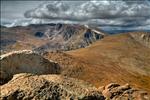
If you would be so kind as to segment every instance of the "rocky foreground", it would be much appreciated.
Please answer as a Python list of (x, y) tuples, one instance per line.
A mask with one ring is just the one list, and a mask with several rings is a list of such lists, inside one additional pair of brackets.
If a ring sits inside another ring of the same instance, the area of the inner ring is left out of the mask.
[(84, 81), (78, 79), (72, 78), (66, 77), (68, 76), (63, 76), (61, 73), (62, 66), (55, 62), (47, 59), (36, 53), (32, 51), (28, 50), (24, 50), (22, 51), (16, 51), (5, 54), (0, 56), (1, 57), (0, 62), (1, 63), (0, 70), (0, 77), (1, 83), (0, 90), (1, 88), (0, 95), (0, 100), (32, 100), (30, 99), (37, 100), (107, 100), (149, 100), (150, 96), (149, 95), (146, 91), (138, 90), (140, 89), (135, 89), (128, 84), (122, 85), (120, 85), (116, 83), (111, 83), (105, 86), (99, 86), (99, 89), (94, 86)]
[(131, 88), (129, 84), (127, 84), (122, 86), (118, 85), (120, 84), (112, 83), (108, 85), (97, 88), (83, 81), (71, 78), (63, 77), (59, 75), (36, 75), (24, 73), (20, 74), (18, 74), (14, 75), (13, 79), (6, 84), (1, 86), (0, 85), (1, 91), (0, 99), (3, 100), (32, 100), (30, 99), (37, 100), (103, 100), (107, 99), (118, 100), (149, 100), (148, 94), (146, 92)]

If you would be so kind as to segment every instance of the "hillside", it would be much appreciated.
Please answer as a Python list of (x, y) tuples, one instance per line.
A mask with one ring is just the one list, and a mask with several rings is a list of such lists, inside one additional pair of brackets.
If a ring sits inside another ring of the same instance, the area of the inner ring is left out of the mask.
[[(131, 36), (137, 33), (127, 33), (125, 34), (119, 34), (108, 36), (101, 40), (94, 43), (90, 46), (86, 48), (82, 48), (77, 50), (69, 51), (65, 53), (47, 53), (43, 55), (47, 58), (58, 62), (62, 67), (63, 64), (64, 68), (63, 75), (69, 76), (85, 80), (97, 86), (101, 85), (105, 85), (111, 82), (115, 82), (123, 84), (128, 83), (136, 87), (144, 89), (150, 92), (150, 50), (149, 48), (144, 45), (146, 44), (137, 41), (136, 39)], [(142, 32), (143, 33), (139, 33), (139, 37), (143, 34), (148, 34), (150, 33), (146, 33)]]
[[(97, 81), (101, 81), (102, 83), (106, 83), (111, 81), (120, 82), (127, 82), (132, 84), (138, 87), (144, 88), (150, 91), (150, 65), (150, 49), (146, 47), (140, 43), (135, 40), (135, 39), (131, 37), (130, 33), (126, 34), (123, 34), (115, 35), (107, 37), (101, 41), (99, 41), (95, 43), (91, 46), (87, 48), (68, 52), (68, 54), (73, 55), (73, 56), (83, 60), (84, 59), (90, 66), (90, 70), (86, 71), (87, 75), (84, 75), (88, 77), (89, 81), (93, 81), (96, 85)], [(137, 33), (133, 33), (131, 34), (135, 34)]]

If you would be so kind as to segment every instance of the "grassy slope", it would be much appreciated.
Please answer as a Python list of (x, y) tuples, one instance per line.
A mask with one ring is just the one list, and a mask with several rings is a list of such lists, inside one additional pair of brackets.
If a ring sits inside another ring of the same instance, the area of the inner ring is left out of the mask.
[(130, 84), (143, 89), (150, 91), (150, 49), (146, 47), (143, 46), (137, 42), (128, 34), (121, 34), (117, 35), (109, 36), (100, 41), (98, 41), (92, 45), (86, 48), (76, 50), (67, 52), (68, 54), (73, 56), (74, 57), (79, 60), (81, 60), (87, 63), (86, 69), (84, 69), (81, 76), (76, 77), (90, 82), (96, 85), (96, 86), (103, 85), (107, 84), (111, 82), (116, 82), (124, 84), (125, 83), (130, 83)]

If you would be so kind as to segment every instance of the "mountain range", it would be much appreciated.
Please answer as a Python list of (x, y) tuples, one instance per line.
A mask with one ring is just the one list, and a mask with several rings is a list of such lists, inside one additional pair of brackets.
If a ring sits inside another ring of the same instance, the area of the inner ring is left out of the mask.
[[(3, 99), (7, 98), (8, 100), (13, 99), (21, 98), (23, 99), (27, 98), (38, 99), (38, 100), (43, 99), (45, 100), (49, 98), (55, 100), (61, 99), (62, 100), (71, 99), (76, 100), (145, 100), (149, 100), (150, 86), (150, 32), (130, 32), (117, 34), (113, 34), (106, 33), (97, 28), (86, 26), (88, 25), (68, 24), (60, 24), (62, 23), (54, 24), (32, 24), (27, 26), (5, 27), (1, 27), (1, 41), (0, 39), (1, 47), (1, 52), (0, 61), (1, 65), (0, 72), (1, 75), (0, 80), (2, 90), (3, 88), (3, 93), (1, 93), (1, 98)], [(30, 94), (27, 93), (28, 90)]]
[(30, 49), (38, 51), (49, 50), (63, 50), (63, 51), (67, 50), (71, 50), (81, 48), (83, 48), (104, 37), (106, 34), (97, 30), (96, 27), (94, 30), (92, 27), (92, 29), (84, 25), (80, 25), (72, 24), (73, 25), (65, 24), (42, 24), (35, 25), (37, 24), (32, 24), (28, 26), (19, 26), (7, 28), (5, 27), (1, 27), (1, 50), (5, 49), (10, 50)]

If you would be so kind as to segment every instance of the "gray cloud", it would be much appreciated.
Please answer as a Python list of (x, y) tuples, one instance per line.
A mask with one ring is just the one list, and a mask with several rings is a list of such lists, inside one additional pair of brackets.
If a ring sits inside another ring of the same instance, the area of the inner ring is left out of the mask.
[(92, 25), (107, 26), (116, 26), (120, 27), (127, 26), (133, 26), (133, 27), (137, 26), (137, 28), (140, 27), (145, 26), (145, 28), (150, 28), (149, 26), (150, 24), (150, 2), (146, 0), (144, 1), (124, 1), (126, 0), (120, 1), (115, 1), (105, 0), (103, 1), (89, 1), (83, 2), (75, 1), (77, 2), (59, 1), (48, 2), (44, 4), (43, 4), (36, 8), (28, 11), (24, 14), (26, 18), (32, 18), (40, 20), (41, 19), (44, 23), (44, 20), (50, 20), (48, 21), (54, 20), (57, 22), (61, 21), (73, 23), (80, 23)]
[(34, 24), (41, 23), (51, 23), (49, 22), (56, 23), (64, 23), (87, 24), (93, 26), (100, 26), (104, 28), (105, 29), (120, 29), (124, 28), (129, 29), (135, 29), (139, 30), (140, 29), (145, 30), (150, 29), (150, 1), (146, 0), (141, 0), (143, 1), (137, 0), (130, 1), (128, 0), (115, 0), (117, 1), (112, 0), (92, 1), (94, 0), (90, 1), (51, 1), (41, 4), (35, 8), (27, 11), (23, 15), (29, 20), (23, 21), (17, 21), (12, 24), (13, 25), (22, 25), (20, 24), (26, 25), (32, 23), (36, 23)]
[(30, 10), (25, 13), (25, 17), (29, 18), (33, 17), (34, 18), (40, 18), (61, 19), (78, 20), (96, 19), (103, 18), (109, 18), (126, 17), (149, 17), (150, 15), (150, 2), (148, 1), (136, 2), (134, 1), (130, 3), (131, 2), (121, 1), (89, 1), (83, 2), (77, 1), (72, 4), (71, 0), (70, 2), (66, 1), (51, 1), (51, 2), (44, 4), (41, 5), (34, 9)]

